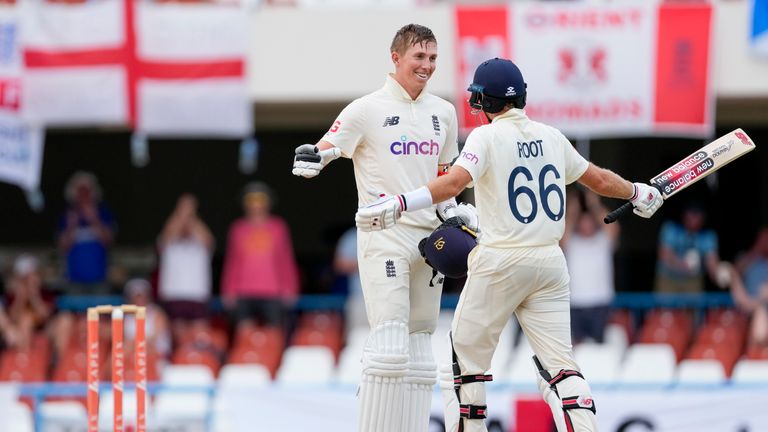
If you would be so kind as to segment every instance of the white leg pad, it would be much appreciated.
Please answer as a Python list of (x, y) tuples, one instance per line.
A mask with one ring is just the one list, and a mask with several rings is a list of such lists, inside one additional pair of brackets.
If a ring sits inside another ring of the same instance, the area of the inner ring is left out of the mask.
[[(460, 395), (461, 404), (469, 404), (479, 406), (486, 405), (486, 397), (485, 382), (474, 382), (462, 384), (459, 391)], [(487, 432), (487, 428), (485, 424), (485, 419), (473, 419), (463, 418), (463, 432)]]
[(403, 422), (401, 430), (405, 432), (428, 432), (431, 405), (431, 400), (434, 387), (437, 380), (437, 372), (430, 339), (431, 335), (427, 333), (414, 333), (409, 336), (409, 368), (404, 379), (405, 385), (405, 394), (403, 412)]
[(454, 382), (453, 369), (451, 364), (442, 364), (439, 369), (439, 381), (444, 404), (444, 420), (446, 432), (458, 432), (459, 422), (460, 418), (459, 413), (459, 404), (454, 387)]
[[(567, 432), (571, 430), (575, 432), (597, 432), (597, 424), (594, 409), (594, 404), (591, 394), (591, 390), (587, 382), (581, 376), (573, 375), (563, 379), (555, 384), (556, 391), (542, 378), (537, 368), (538, 385), (544, 399), (550, 407), (556, 427), (558, 432)], [(547, 372), (553, 377), (557, 376), (562, 370), (548, 370)], [(568, 422), (573, 426), (569, 429)]]
[(405, 323), (394, 321), (387, 321), (372, 329), (367, 341), (363, 353), (363, 372), (360, 390), (360, 413), (358, 425), (359, 432), (389, 432), (399, 430), (403, 416), (404, 378), (408, 369), (408, 329)]

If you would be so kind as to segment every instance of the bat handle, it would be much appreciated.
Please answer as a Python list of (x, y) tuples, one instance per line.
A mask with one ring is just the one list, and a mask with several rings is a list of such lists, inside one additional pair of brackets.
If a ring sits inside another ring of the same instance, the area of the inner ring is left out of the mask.
[(608, 213), (604, 219), (604, 223), (607, 224), (613, 223), (633, 208), (631, 202), (626, 202), (625, 204)]

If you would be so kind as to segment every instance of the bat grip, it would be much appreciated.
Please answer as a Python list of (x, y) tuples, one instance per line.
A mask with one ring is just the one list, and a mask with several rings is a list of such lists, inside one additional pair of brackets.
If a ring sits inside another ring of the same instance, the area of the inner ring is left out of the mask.
[(607, 224), (613, 223), (633, 208), (632, 203), (627, 201), (625, 204), (617, 208), (606, 215), (604, 219), (604, 223)]

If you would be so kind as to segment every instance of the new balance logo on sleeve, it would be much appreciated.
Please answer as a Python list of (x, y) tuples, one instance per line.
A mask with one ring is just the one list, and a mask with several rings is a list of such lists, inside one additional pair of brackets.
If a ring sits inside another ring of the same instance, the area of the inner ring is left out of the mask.
[(383, 124), (383, 127), (392, 126), (399, 124), (399, 116), (393, 116), (391, 117), (386, 117)]

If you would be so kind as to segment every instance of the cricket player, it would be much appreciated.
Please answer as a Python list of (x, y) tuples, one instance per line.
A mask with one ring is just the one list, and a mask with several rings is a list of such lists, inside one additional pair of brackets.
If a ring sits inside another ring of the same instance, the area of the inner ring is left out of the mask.
[[(362, 355), (363, 371), (359, 393), (359, 431), (364, 432), (427, 432), (432, 392), (437, 379), (436, 365), (431, 349), (430, 337), (436, 326), (443, 278), (435, 275), (419, 254), (418, 243), (440, 224), (430, 197), (425, 195), (421, 202), (411, 203), (422, 209), (405, 214), (393, 230), (374, 232), (360, 232), (357, 239), (359, 268), (367, 315), (371, 330)], [(341, 156), (352, 158), (360, 207), (371, 204), (383, 194), (389, 195), (423, 185), (445, 173), (458, 154), (456, 113), (452, 104), (427, 92), (425, 88), (436, 67), (437, 43), (431, 29), (412, 23), (403, 27), (395, 35), (391, 45), (391, 58), (396, 72), (388, 75), (382, 88), (350, 103), (339, 115), (323, 138), (316, 145), (306, 144), (296, 148), (293, 175), (313, 178), (331, 161)], [(469, 224), (477, 225), (474, 208), (466, 205), (457, 206), (452, 197), (436, 207), (443, 218), (463, 214)]]
[(404, 194), (382, 198), (376, 203), (359, 209), (356, 218), (357, 226), (364, 232), (392, 227), (412, 211), (457, 195), (466, 187), (474, 186), (477, 210), (482, 227), (477, 246), (469, 253), (467, 280), (454, 315), (451, 332), (453, 351), (453, 398), (446, 398), (446, 428), (450, 431), (485, 431), (486, 404), (484, 383), (492, 379), (487, 374), (501, 331), (511, 314), (515, 313), (535, 353), (541, 391), (552, 411), (559, 432), (596, 431), (595, 410), (590, 389), (573, 358), (569, 314), (569, 278), (565, 259), (558, 242), (564, 232), (565, 185), (577, 181), (600, 195), (631, 200), (636, 214), (648, 218), (662, 205), (663, 199), (656, 189), (646, 184), (629, 182), (611, 171), (595, 166), (578, 154), (567, 139), (555, 128), (529, 120), (524, 111), (527, 92), (521, 71), (511, 61), (496, 58), (482, 63), (477, 69), (470, 87), (472, 108), (483, 112), (489, 123), (470, 132), (462, 152), (447, 174), (431, 181), (425, 186)]

